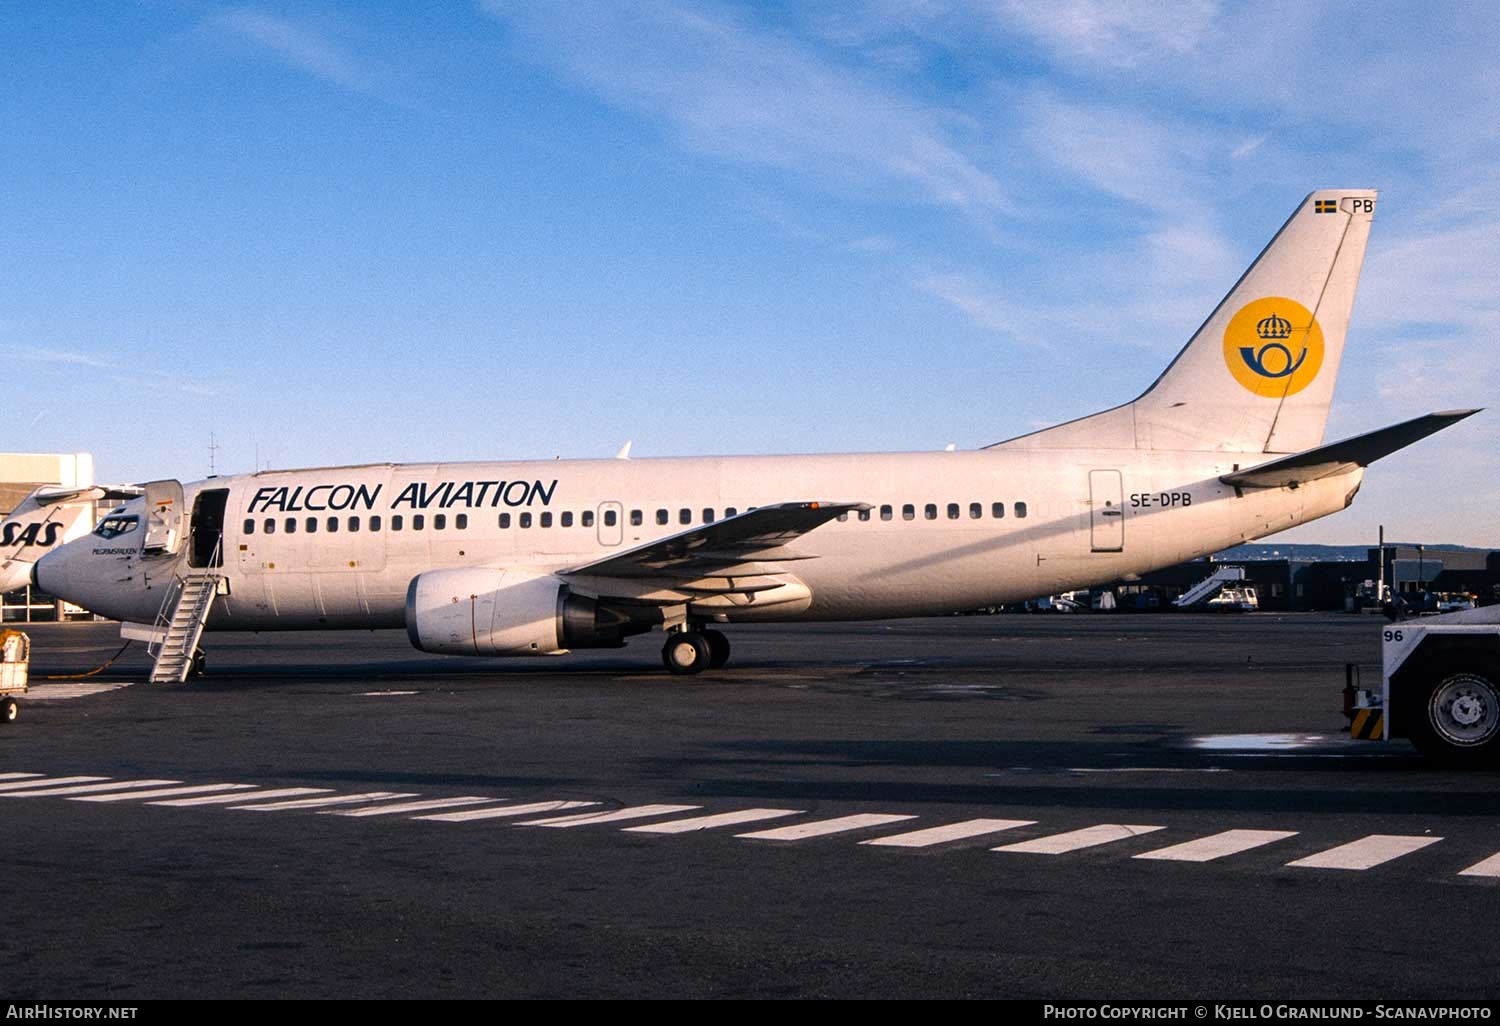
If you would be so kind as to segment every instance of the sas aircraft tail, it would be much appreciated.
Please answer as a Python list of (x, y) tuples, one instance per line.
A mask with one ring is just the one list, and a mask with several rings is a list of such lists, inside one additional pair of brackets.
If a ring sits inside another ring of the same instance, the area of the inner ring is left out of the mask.
[(1133, 403), (998, 444), (1026, 448), (1125, 448), (1253, 453), (1297, 453), (1321, 445), (1376, 202), (1373, 190), (1321, 190), (1308, 196), (1155, 383)]

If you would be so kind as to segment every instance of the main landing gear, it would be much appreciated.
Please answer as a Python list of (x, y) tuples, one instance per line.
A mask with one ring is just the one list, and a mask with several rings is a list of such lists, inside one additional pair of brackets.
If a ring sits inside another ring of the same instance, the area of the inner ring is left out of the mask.
[(662, 654), (664, 664), (673, 674), (686, 675), (697, 674), (706, 669), (718, 669), (726, 664), (730, 655), (730, 642), (722, 632), (712, 629), (680, 630), (669, 633)]

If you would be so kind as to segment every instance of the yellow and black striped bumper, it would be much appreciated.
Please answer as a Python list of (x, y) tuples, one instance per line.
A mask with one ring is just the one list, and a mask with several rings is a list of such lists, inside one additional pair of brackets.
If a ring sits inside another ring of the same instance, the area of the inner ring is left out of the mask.
[(1383, 710), (1375, 708), (1355, 709), (1350, 728), (1351, 737), (1355, 739), (1370, 740), (1382, 740), (1384, 736)]

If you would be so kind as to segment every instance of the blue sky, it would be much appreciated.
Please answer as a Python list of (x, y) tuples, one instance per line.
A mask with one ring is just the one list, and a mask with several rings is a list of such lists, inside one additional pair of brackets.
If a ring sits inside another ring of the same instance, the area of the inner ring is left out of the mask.
[[(101, 479), (206, 475), (213, 433), (219, 470), (393, 460), (604, 456), (633, 438), (637, 455), (973, 448), (1130, 399), (1149, 384), (1307, 191), (1339, 185), (1383, 190), (1328, 437), (1341, 437), (1435, 409), (1500, 405), (1500, 74), (1500, 6), (1483, 4), (984, 3), (944, 0), (790, 3), (463, 2), (219, 4), (184, 0), (0, 6), (0, 356), (7, 362), (10, 451), (94, 451)], [(1289, 541), (1366, 542), (1383, 521), (1392, 536), (1500, 547), (1500, 409), (1375, 466), (1353, 510), (1281, 537)]]

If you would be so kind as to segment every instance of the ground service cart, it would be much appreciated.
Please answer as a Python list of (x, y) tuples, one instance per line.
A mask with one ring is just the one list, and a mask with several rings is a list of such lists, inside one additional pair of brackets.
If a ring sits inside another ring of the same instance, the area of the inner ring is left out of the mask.
[(1500, 605), (1391, 622), (1382, 627), (1383, 674), (1380, 692), (1358, 688), (1357, 672), (1352, 666), (1346, 670), (1345, 709), (1351, 720), (1351, 736), (1366, 739), (1408, 738), (1429, 760), (1444, 766), (1467, 768), (1500, 766)]
[(29, 653), (30, 645), (29, 637), (24, 632), (7, 630), (0, 634), (0, 723), (8, 724), (16, 720), (19, 713), (17, 696), (25, 694), (28, 688)]

